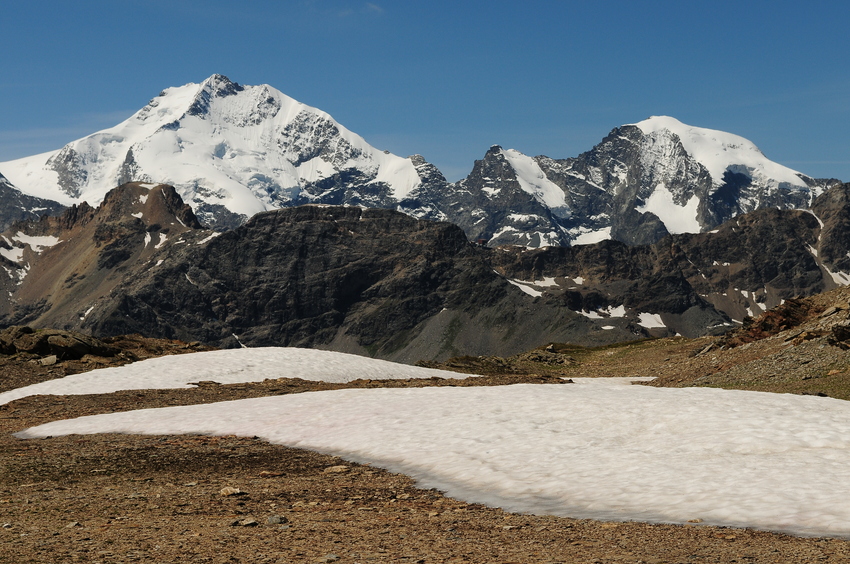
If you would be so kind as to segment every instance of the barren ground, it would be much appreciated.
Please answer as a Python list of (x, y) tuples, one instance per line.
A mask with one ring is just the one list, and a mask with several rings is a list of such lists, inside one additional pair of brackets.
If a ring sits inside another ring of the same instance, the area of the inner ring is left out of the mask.
[[(723, 563), (796, 562), (850, 562), (850, 542), (841, 539), (805, 538), (767, 532), (690, 524), (685, 526), (611, 522), (516, 514), (447, 498), (437, 491), (417, 489), (408, 477), (312, 452), (272, 445), (255, 439), (230, 437), (97, 435), (21, 441), (10, 434), (43, 422), (89, 414), (357, 386), (498, 385), (520, 382), (553, 383), (561, 376), (659, 376), (665, 385), (708, 384), (699, 378), (727, 379), (732, 387), (748, 387), (734, 371), (750, 363), (751, 388), (765, 385), (762, 380), (802, 388), (796, 393), (816, 393), (818, 387), (829, 388), (838, 398), (846, 382), (847, 352), (835, 346), (819, 348), (818, 336), (790, 345), (781, 337), (715, 354), (703, 351), (716, 340), (665, 339), (590, 350), (560, 346), (511, 359), (457, 359), (451, 362), (456, 370), (475, 368), (492, 376), (473, 380), (363, 381), (337, 385), (283, 379), (254, 384), (224, 385), (204, 384), (188, 390), (146, 390), (84, 396), (34, 396), (0, 407), (0, 562), (214, 562), (404, 562)], [(68, 366), (42, 367), (25, 356), (0, 358), (0, 389), (7, 389), (110, 363), (109, 359), (88, 358)], [(784, 355), (823, 357), (827, 360), (809, 360), (807, 374), (792, 371), (787, 383), (775, 368)], [(159, 352), (190, 352), (193, 348), (154, 340)]]

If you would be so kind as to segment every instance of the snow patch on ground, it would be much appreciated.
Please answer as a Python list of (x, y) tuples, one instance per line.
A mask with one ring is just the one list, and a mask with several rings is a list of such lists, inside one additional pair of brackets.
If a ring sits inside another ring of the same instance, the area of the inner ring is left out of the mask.
[(13, 247), (10, 249), (0, 248), (0, 255), (12, 262), (19, 263), (23, 258), (23, 253), (24, 249), (20, 247)]
[(197, 245), (202, 245), (207, 243), (216, 237), (222, 234), (220, 233), (222, 232), (215, 232), (210, 235), (199, 241), (198, 241)]
[[(584, 231), (579, 229), (571, 242), (572, 245), (588, 245), (611, 239), (611, 227), (606, 227), (602, 229), (594, 231)], [(570, 234), (574, 234), (572, 230)]]
[(508, 282), (517, 287), (525, 293), (531, 296), (536, 297), (542, 296), (543, 292), (534, 288), (531, 283), (510, 279), (506, 279)]
[(666, 328), (666, 326), (662, 320), (659, 314), (645, 313), (639, 313), (638, 316), (639, 319), (638, 324), (645, 328), (649, 329), (654, 328)]
[(35, 253), (41, 253), (46, 248), (54, 246), (62, 242), (58, 237), (52, 236), (33, 236), (27, 235), (19, 231), (12, 239), (30, 246)]
[(344, 353), (298, 348), (266, 347), (222, 350), (161, 357), (142, 361), (120, 367), (100, 369), (40, 383), (0, 393), (0, 405), (20, 398), (38, 394), (53, 395), (75, 395), (109, 393), (120, 390), (190, 388), (190, 382), (213, 381), (223, 384), (254, 382), (279, 378), (300, 378), (305, 380), (341, 383), (357, 379), (454, 378), (465, 378), (471, 375), (406, 365)]
[(625, 316), (626, 310), (624, 305), (614, 307), (602, 308), (590, 312), (582, 311), (577, 312), (591, 319), (616, 318), (621, 318)]
[(204, 405), (153, 409), (90, 416), (42, 425), (17, 434), (23, 438), (95, 433), (197, 434), (257, 436), (274, 443), (317, 450), (414, 476), (420, 487), (441, 489), (452, 497), (516, 511), (595, 519), (683, 523), (698, 518), (706, 524), (850, 537), (850, 505), (845, 502), (850, 485), (850, 402), (819, 397), (699, 388), (672, 389), (599, 383), (590, 384), (520, 385), (493, 387), (394, 389), (350, 389), (248, 399)]

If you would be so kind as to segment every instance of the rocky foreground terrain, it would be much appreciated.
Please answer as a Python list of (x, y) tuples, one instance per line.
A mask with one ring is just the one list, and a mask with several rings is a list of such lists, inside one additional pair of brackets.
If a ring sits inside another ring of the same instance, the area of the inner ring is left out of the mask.
[[(517, 514), (447, 498), (437, 491), (417, 489), (408, 477), (312, 452), (266, 444), (254, 438), (181, 436), (150, 437), (118, 435), (72, 436), (23, 442), (10, 434), (47, 421), (89, 414), (348, 387), (460, 385), (501, 385), (519, 382), (553, 383), (580, 376), (658, 376), (651, 385), (672, 386), (702, 385), (850, 398), (850, 289), (842, 288), (810, 298), (788, 301), (726, 336), (695, 339), (668, 338), (591, 349), (556, 343), (512, 357), (458, 357), (433, 366), (486, 375), (469, 380), (356, 381), (348, 384), (328, 384), (281, 378), (253, 384), (221, 385), (202, 382), (194, 389), (126, 391), (103, 395), (25, 398), (0, 407), (0, 562), (516, 562), (610, 563), (775, 562), (850, 562), (850, 544), (846, 539), (804, 538), (767, 532), (690, 524), (685, 526), (597, 521)], [(30, 347), (41, 333), (15, 328), (0, 333), (0, 391), (80, 371), (163, 354), (179, 354), (202, 349), (202, 345), (130, 336), (100, 340), (106, 348), (64, 361), (62, 349)], [(69, 343), (74, 334), (54, 335)]]

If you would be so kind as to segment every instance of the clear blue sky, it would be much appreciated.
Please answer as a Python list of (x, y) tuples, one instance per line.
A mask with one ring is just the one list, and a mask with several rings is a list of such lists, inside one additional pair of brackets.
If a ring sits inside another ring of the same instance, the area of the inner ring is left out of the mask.
[(733, 132), (754, 141), (769, 158), (815, 177), (850, 178), (850, 3), (843, 1), (579, 1), (472, 1), (244, 0), (87, 0), (6, 0), (0, 18), (0, 161), (56, 149), (68, 142), (126, 119), (164, 88), (202, 80), (217, 72), (243, 84), (270, 84), (299, 101), (320, 108), (377, 147), (403, 156), (420, 152), (453, 180), (466, 175), (491, 144), (562, 159), (588, 150), (615, 127), (654, 115), (671, 115), (688, 124)]

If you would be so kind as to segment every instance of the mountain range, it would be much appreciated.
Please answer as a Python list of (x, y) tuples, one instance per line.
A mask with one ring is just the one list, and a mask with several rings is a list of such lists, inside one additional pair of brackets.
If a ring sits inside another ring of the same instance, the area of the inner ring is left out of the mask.
[[(532, 157), (493, 145), (462, 181), (449, 183), (440, 171), (418, 154), (403, 158), (375, 148), (322, 111), (296, 101), (268, 85), (244, 86), (215, 74), (201, 83), (166, 89), (123, 123), (70, 143), (57, 151), (1, 163), (0, 170), (10, 181), (0, 185), (0, 193), (39, 199), (17, 207), (45, 211), (83, 202), (98, 205), (110, 189), (130, 181), (171, 184), (204, 224), (223, 230), (241, 225), (257, 212), (312, 203), (394, 209), (417, 218), (448, 221), (460, 226), (470, 240), (493, 246), (508, 244), (527, 247), (566, 246), (612, 239), (634, 245), (655, 243), (668, 234), (705, 232), (742, 213), (767, 208), (808, 208), (817, 196), (839, 181), (811, 178), (767, 159), (752, 142), (733, 134), (685, 125), (671, 117), (656, 117), (616, 128), (590, 151), (573, 158)], [(3, 228), (20, 217), (0, 217)]]
[(129, 333), (204, 342), (222, 347), (284, 345), (325, 348), (409, 362), (463, 355), (509, 355), (553, 341), (593, 345), (657, 336), (720, 334), (789, 299), (850, 284), (850, 184), (810, 177), (768, 160), (751, 142), (732, 134), (689, 126), (665, 116), (618, 127), (587, 153), (560, 160), (492, 146), (464, 180), (450, 182), (419, 154), (403, 158), (376, 149), (322, 112), (291, 99), (269, 86), (242, 86), (216, 74), (203, 82), (165, 90), (125, 122), (71, 143), (57, 151), (0, 164), (0, 268), (0, 324), (79, 330), (102, 336)]
[(611, 239), (588, 245), (534, 249), (504, 246), (492, 248), (470, 243), (462, 229), (452, 223), (417, 219), (397, 211), (347, 206), (308, 205), (259, 213), (238, 227), (222, 232), (204, 227), (171, 185), (129, 182), (107, 193), (98, 208), (75, 203), (60, 215), (16, 223), (0, 237), (0, 324), (73, 329), (97, 335), (134, 333), (202, 342), (225, 347), (283, 345), (333, 349), (408, 362), (464, 355), (512, 354), (553, 341), (595, 345), (655, 336), (719, 334), (792, 297), (817, 293), (850, 282), (850, 183), (835, 187), (816, 197), (811, 210), (768, 209), (742, 214), (708, 233), (670, 235), (652, 245), (628, 245)]

